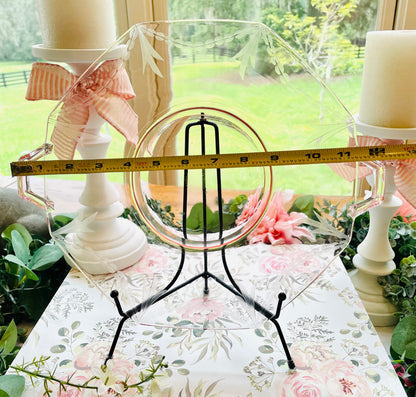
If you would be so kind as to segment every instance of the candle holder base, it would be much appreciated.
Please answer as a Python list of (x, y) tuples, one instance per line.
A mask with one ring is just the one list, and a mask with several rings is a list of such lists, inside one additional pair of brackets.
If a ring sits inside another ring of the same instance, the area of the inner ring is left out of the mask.
[[(377, 280), (378, 276), (373, 274), (366, 273), (364, 270), (356, 269), (350, 272), (350, 276), (353, 283), (374, 326), (391, 326), (397, 324), (398, 318), (393, 316), (396, 311), (397, 313), (397, 308), (386, 299), (383, 295), (383, 289)], [(356, 266), (367, 260), (359, 255), (354, 256), (354, 263)], [(385, 266), (385, 263), (380, 263), (379, 266)]]
[(147, 241), (142, 231), (138, 226), (126, 219), (120, 218), (107, 220), (94, 220), (88, 227), (88, 231), (80, 233), (69, 233), (65, 239), (65, 244), (69, 252), (83, 270), (90, 274), (102, 274), (113, 273), (133, 265), (139, 261), (147, 248)]
[[(398, 320), (393, 314), (398, 311), (396, 307), (384, 298), (383, 289), (378, 282), (378, 277), (390, 275), (396, 266), (393, 261), (395, 254), (389, 242), (389, 229), (392, 218), (402, 204), (401, 200), (394, 195), (397, 189), (395, 181), (396, 166), (395, 162), (384, 162), (384, 198), (380, 205), (369, 210), (370, 218), (370, 223), (367, 235), (357, 248), (357, 255), (353, 257), (353, 262), (357, 269), (350, 273), (352, 281), (372, 321), (375, 326), (390, 326), (396, 324)], [(367, 124), (361, 121), (358, 114), (354, 116), (357, 131), (368, 137), (381, 139), (384, 143), (400, 144), (407, 139), (412, 139), (416, 137), (416, 128), (393, 128)], [(368, 176), (367, 181), (373, 186), (374, 181)]]

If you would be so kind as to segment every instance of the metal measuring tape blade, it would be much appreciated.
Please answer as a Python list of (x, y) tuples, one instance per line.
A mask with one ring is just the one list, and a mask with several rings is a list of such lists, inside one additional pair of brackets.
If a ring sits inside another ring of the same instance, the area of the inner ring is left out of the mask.
[(35, 160), (11, 162), (11, 168), (12, 176), (22, 176), (68, 174), (87, 174), (94, 173), (127, 172), (194, 169), (227, 168), (254, 167), (334, 163), (380, 161), (403, 159), (416, 159), (416, 145), (412, 144), (398, 145), (348, 147), (321, 149), (258, 152), (178, 156), (150, 157), (69, 160)]

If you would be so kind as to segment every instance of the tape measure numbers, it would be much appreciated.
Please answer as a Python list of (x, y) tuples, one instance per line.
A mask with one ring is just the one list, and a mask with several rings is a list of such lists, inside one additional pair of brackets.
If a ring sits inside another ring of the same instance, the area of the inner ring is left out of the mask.
[(51, 160), (19, 161), (11, 163), (12, 176), (48, 175), (61, 174), (81, 174), (119, 172), (129, 172), (188, 169), (231, 168), (294, 165), (373, 161), (377, 160), (382, 161), (400, 159), (411, 159), (416, 158), (416, 144), (404, 145), (369, 146), (306, 150), (281, 151), (202, 155), (128, 158), (92, 159), (84, 160)]

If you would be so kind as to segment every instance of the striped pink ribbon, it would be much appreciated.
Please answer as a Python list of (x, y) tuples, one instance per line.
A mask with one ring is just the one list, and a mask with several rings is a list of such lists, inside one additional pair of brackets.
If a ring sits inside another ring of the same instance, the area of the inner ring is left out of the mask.
[(65, 95), (50, 141), (54, 144), (54, 151), (59, 159), (73, 159), (75, 148), (81, 135), (84, 131), (90, 117), (91, 107), (105, 120), (111, 124), (114, 128), (124, 135), (128, 142), (136, 146), (138, 139), (138, 117), (126, 100), (136, 97), (121, 60), (111, 60), (103, 63), (95, 71), (78, 81), (78, 77), (59, 65), (46, 63), (33, 63), (26, 98), (30, 100), (38, 100), (42, 99), (59, 100)]
[[(395, 167), (394, 181), (397, 189), (404, 199), (414, 207), (416, 207), (416, 159), (409, 159), (407, 160), (395, 160), (383, 161), (384, 164)], [(398, 140), (380, 139), (380, 138), (368, 136), (357, 136), (357, 145), (356, 145), (353, 139), (350, 140), (349, 146), (379, 146), (391, 144), (401, 144), (405, 142)], [(356, 177), (356, 171), (354, 167), (348, 166), (348, 162), (344, 164), (331, 164), (331, 168), (338, 174), (348, 181), (353, 181)], [(368, 167), (362, 166), (359, 169), (359, 178), (370, 175), (372, 171)]]

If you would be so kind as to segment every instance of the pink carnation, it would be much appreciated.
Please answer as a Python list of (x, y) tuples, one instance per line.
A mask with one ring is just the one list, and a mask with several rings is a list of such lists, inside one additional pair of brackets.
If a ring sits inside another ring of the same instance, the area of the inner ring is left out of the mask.
[(416, 221), (416, 210), (414, 206), (410, 203), (398, 192), (396, 192), (395, 195), (397, 197), (402, 201), (402, 204), (400, 208), (396, 211), (395, 216), (400, 215), (404, 217), (406, 219), (407, 216), (411, 216), (409, 220), (410, 220), (410, 222)]
[(260, 194), (261, 190), (259, 187), (254, 194), (249, 196), (248, 199), (247, 203), (245, 204), (242, 212), (236, 220), (235, 222), (237, 226), (238, 226), (249, 220), (254, 214), (257, 209), (259, 205)]
[(275, 245), (300, 243), (300, 238), (304, 237), (312, 241), (316, 240), (311, 232), (305, 227), (299, 226), (308, 218), (304, 213), (292, 212), (288, 214), (284, 207), (285, 204), (289, 203), (293, 196), (293, 191), (284, 191), (278, 190), (274, 195), (267, 212), (257, 227), (248, 237), (248, 242), (252, 244), (260, 242)]

